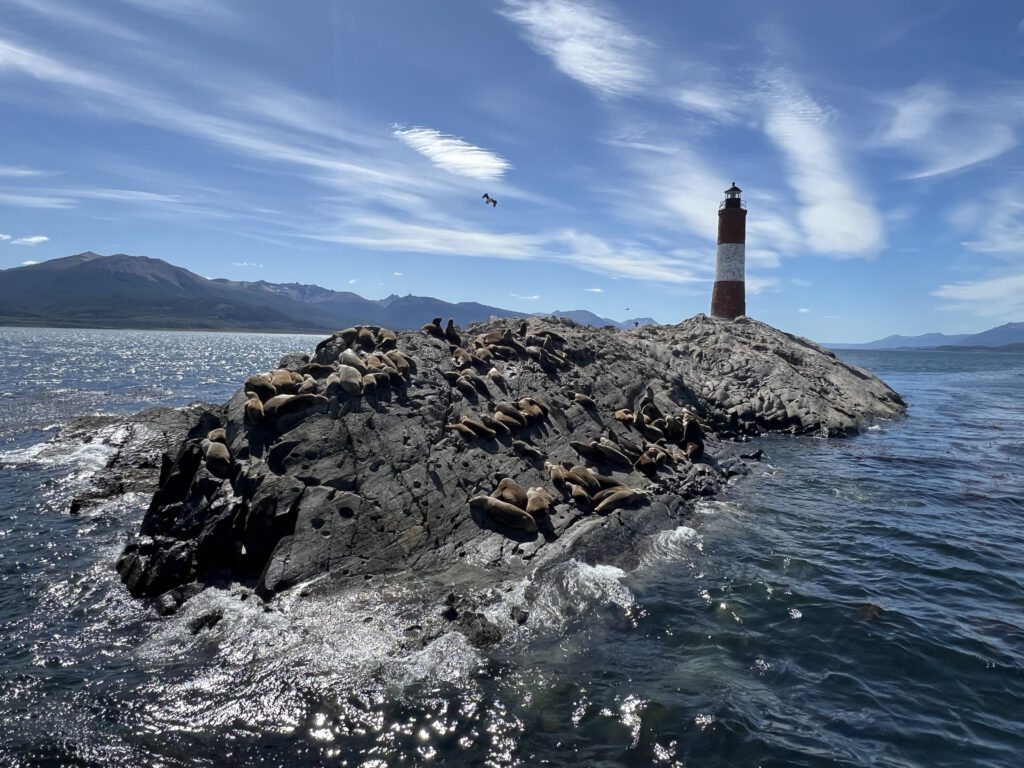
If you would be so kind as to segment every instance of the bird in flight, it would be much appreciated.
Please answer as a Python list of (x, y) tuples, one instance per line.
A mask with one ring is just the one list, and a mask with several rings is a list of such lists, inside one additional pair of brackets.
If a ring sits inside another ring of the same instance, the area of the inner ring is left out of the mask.
[(482, 195), (482, 199), (484, 200), (485, 204), (489, 204), (496, 208), (497, 204), (497, 200), (491, 197), (487, 192)]

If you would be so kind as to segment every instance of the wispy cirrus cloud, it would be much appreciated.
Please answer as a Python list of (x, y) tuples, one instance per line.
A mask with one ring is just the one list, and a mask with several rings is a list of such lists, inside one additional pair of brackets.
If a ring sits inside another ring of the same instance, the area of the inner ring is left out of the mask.
[(878, 137), (879, 145), (900, 149), (917, 160), (918, 169), (906, 175), (906, 179), (922, 179), (955, 173), (1003, 155), (1018, 144), (1015, 127), (1020, 120), (1020, 99), (1013, 94), (1001, 93), (975, 94), (957, 94), (941, 83), (925, 82), (893, 94), (886, 100), (891, 112), (891, 118)]
[(241, 262), (232, 262), (232, 266), (247, 268), (263, 268), (265, 265), (258, 263), (243, 261)]
[(363, 216), (347, 220), (344, 232), (309, 234), (309, 238), (375, 250), (525, 261), (541, 261), (566, 264), (607, 277), (627, 277), (677, 284), (707, 282), (706, 267), (700, 263), (701, 255), (677, 252), (668, 254), (635, 242), (606, 239), (570, 228), (524, 234), (481, 231), (463, 226), (412, 222), (381, 216)]
[(421, 127), (407, 128), (395, 127), (393, 131), (394, 136), (427, 158), (438, 167), (450, 173), (485, 180), (499, 179), (512, 167), (509, 162), (495, 153), (468, 143), (454, 136), (444, 134), (435, 130)]
[(598, 287), (593, 287), (595, 288), (584, 288), (583, 290), (587, 292), (599, 293), (603, 293), (604, 291), (603, 289)]
[(40, 263), (40, 262), (32, 260), (28, 260), (20, 263), (20, 266), (30, 266), (35, 265)]
[(10, 241), (11, 245), (35, 246), (49, 241), (48, 236), (38, 235), (34, 236), (17, 238)]
[(57, 209), (68, 208), (74, 206), (74, 201), (65, 197), (57, 197), (37, 194), (7, 193), (0, 192), (0, 204), (16, 207)]
[(4, 242), (9, 241), (12, 239), (10, 235), (6, 234), (0, 233), (0, 242)]
[(836, 138), (830, 113), (816, 102), (788, 72), (779, 70), (765, 77), (763, 92), (765, 112), (764, 130), (768, 137), (782, 152), (788, 175), (787, 180), (801, 205), (798, 215), (806, 246), (813, 252), (842, 257), (875, 255), (884, 243), (883, 219), (856, 182), (848, 168)]
[(37, 177), (47, 175), (47, 172), (39, 170), (12, 166), (0, 165), (0, 177), (11, 177), (22, 178)]
[(650, 84), (652, 76), (643, 59), (650, 44), (631, 33), (607, 10), (597, 5), (565, 0), (507, 0), (499, 13), (519, 25), (528, 43), (553, 61), (557, 69), (603, 96), (623, 96), (640, 92)]
[(1002, 317), (1009, 321), (1016, 320), (1024, 313), (1024, 273), (1011, 273), (983, 280), (967, 282), (958, 282), (942, 285), (931, 294), (948, 302), (939, 308), (943, 310), (969, 313), (982, 317)]

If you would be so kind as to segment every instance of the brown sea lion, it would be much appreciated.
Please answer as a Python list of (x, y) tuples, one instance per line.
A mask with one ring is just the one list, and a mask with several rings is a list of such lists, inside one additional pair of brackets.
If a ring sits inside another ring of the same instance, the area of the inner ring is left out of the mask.
[(480, 509), (492, 519), (499, 523), (508, 527), (527, 532), (537, 532), (537, 522), (524, 510), (516, 506), (489, 496), (477, 496), (470, 499), (471, 508)]
[(590, 410), (597, 410), (597, 403), (590, 397), (584, 393), (576, 392), (574, 395), (574, 401), (584, 408)]
[(497, 433), (478, 420), (464, 415), (459, 421), (468, 427), (476, 433), (479, 437), (487, 439), (494, 439)]
[(510, 478), (507, 477), (500, 480), (498, 484), (490, 496), (514, 505), (524, 510), (527, 508), (528, 496), (526, 489)]
[(462, 343), (461, 337), (456, 328), (453, 319), (449, 318), (444, 331), (445, 338), (451, 343), (461, 347)]
[(263, 422), (264, 418), (264, 409), (263, 404), (258, 395), (254, 392), (245, 392), (248, 399), (245, 405), (244, 416), (244, 420), (251, 424), (259, 424)]
[(516, 453), (528, 458), (537, 459), (544, 458), (545, 454), (537, 447), (525, 441), (516, 439), (512, 441), (512, 446)]
[(629, 488), (625, 488), (610, 495), (598, 504), (595, 508), (595, 512), (599, 514), (607, 514), (617, 509), (633, 503), (645, 497), (645, 494), (635, 489)]
[(545, 518), (549, 516), (554, 502), (554, 497), (544, 487), (532, 487), (527, 490), (527, 497), (526, 512), (539, 523)]

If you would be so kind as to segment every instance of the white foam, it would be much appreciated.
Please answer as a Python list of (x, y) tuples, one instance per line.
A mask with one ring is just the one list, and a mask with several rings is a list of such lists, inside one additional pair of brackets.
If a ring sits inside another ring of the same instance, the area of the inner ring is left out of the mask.
[(605, 564), (591, 565), (573, 559), (554, 568), (544, 576), (544, 581), (529, 620), (531, 628), (546, 629), (563, 626), (568, 617), (585, 613), (591, 607), (612, 605), (620, 607), (625, 615), (631, 614), (636, 608), (634, 594), (620, 582), (628, 575), (620, 568)]
[(641, 567), (655, 566), (667, 562), (673, 562), (683, 560), (695, 550), (699, 552), (703, 551), (703, 542), (695, 529), (687, 526), (681, 526), (671, 530), (660, 532), (649, 539), (641, 555)]

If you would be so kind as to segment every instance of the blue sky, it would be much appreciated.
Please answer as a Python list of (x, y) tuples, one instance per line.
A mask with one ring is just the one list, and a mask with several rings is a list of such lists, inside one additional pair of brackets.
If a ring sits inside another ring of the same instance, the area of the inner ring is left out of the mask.
[[(708, 310), (714, 269), (717, 210), (724, 189), (735, 180), (747, 201), (747, 312), (782, 329), (825, 342), (864, 341), (893, 333), (972, 332), (1024, 318), (1024, 155), (1018, 139), (1024, 127), (1024, 5), (1010, 1), (856, 2), (572, 2), (568, 0), (218, 2), (214, 0), (0, 0), (0, 269), (87, 251), (155, 256), (210, 277), (312, 283), (373, 298), (411, 293), (533, 312), (584, 308), (614, 319), (646, 315), (668, 324)], [(480, 200), (485, 191), (500, 201), (495, 209)]]

